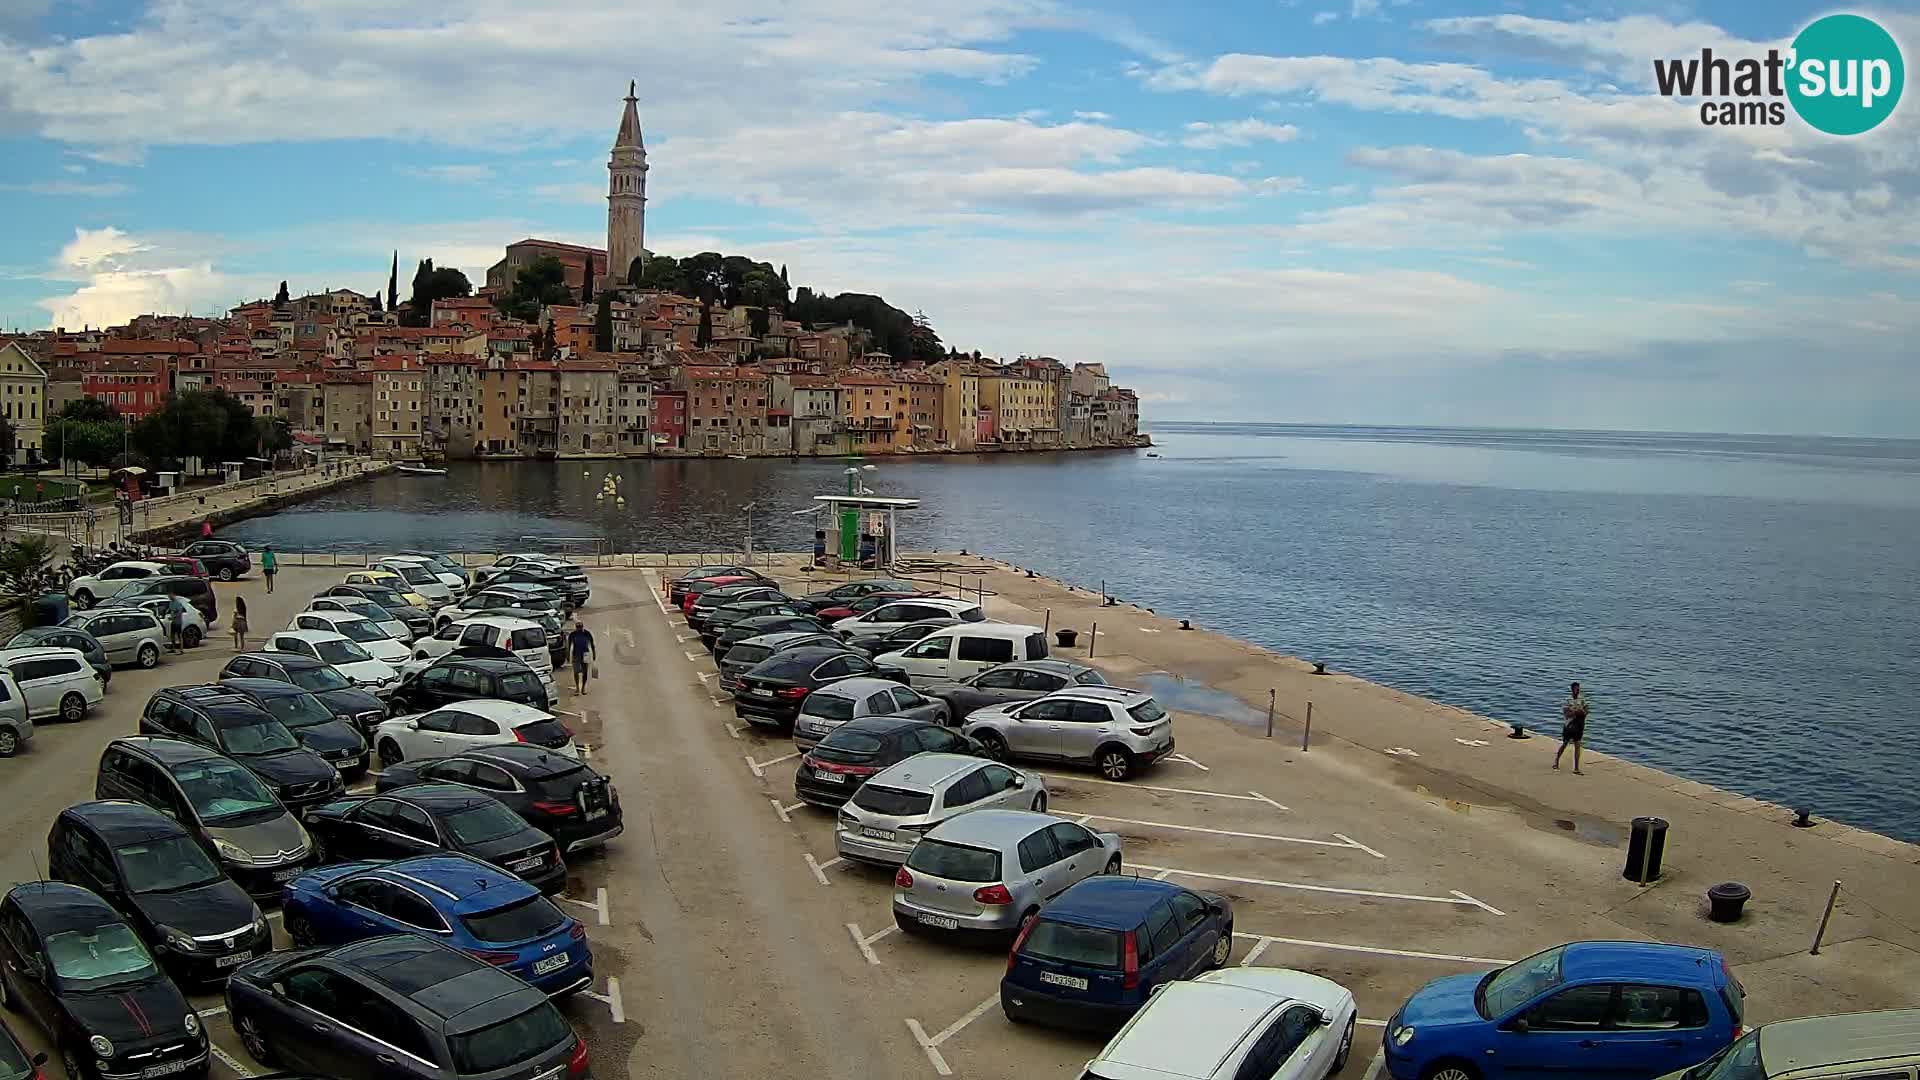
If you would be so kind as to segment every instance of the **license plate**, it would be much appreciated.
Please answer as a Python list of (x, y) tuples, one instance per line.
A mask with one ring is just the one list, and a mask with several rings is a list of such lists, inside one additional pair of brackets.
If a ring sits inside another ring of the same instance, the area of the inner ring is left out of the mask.
[(868, 827), (863, 827), (861, 831), (864, 836), (871, 838), (892, 842), (895, 838), (893, 831)]
[(915, 917), (922, 924), (932, 927), (949, 930), (958, 930), (959, 922), (953, 918), (923, 914), (919, 914)]
[(145, 1068), (138, 1074), (143, 1078), (154, 1078), (175, 1075), (186, 1071), (191, 1064), (190, 1060), (184, 1059)]
[(252, 959), (253, 953), (250, 949), (229, 955), (216, 958), (214, 964), (215, 968), (228, 968), (240, 965)]
[(516, 872), (536, 869), (542, 865), (543, 860), (539, 857), (535, 857), (517, 861), (509, 864), (508, 868)]
[(1039, 982), (1082, 991), (1088, 989), (1088, 979), (1064, 975), (1053, 972), (1042, 972), (1039, 977)]
[(562, 954), (536, 961), (532, 969), (534, 975), (542, 975), (561, 970), (568, 966), (571, 961), (570, 955)]
[(295, 866), (272, 871), (271, 879), (277, 882), (284, 882), (292, 879), (302, 873), (302, 867)]
[(759, 697), (772, 697), (773, 693), (771, 690), (762, 688), (748, 688), (748, 694)]
[(816, 780), (827, 783), (837, 784), (844, 783), (846, 779), (844, 775), (822, 770), (815, 770), (813, 775)]
[(589, 821), (597, 820), (606, 816), (608, 811), (604, 809), (596, 809), (587, 811), (584, 815), (584, 820)]

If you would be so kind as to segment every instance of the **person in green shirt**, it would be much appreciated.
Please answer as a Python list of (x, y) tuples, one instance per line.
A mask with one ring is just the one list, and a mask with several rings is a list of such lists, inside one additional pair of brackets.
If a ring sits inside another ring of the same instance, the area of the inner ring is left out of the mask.
[(271, 594), (274, 590), (274, 578), (277, 571), (277, 558), (269, 545), (263, 548), (261, 565), (267, 588), (267, 592)]

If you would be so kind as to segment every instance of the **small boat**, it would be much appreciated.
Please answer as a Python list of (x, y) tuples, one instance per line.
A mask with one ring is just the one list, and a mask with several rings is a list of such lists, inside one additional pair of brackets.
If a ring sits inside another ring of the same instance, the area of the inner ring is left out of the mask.
[(408, 475), (433, 476), (445, 476), (447, 471), (443, 468), (435, 468), (420, 464), (403, 464), (396, 465), (396, 472)]
[(1148, 452), (1145, 456), (1149, 458), (1158, 458), (1162, 455), (1156, 452)]
[(728, 454), (727, 457), (734, 460), (748, 460), (748, 455), (742, 454)]

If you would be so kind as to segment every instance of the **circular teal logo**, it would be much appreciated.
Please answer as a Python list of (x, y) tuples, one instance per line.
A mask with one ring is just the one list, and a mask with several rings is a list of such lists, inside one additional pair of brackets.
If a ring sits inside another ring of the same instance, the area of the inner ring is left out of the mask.
[(1802, 30), (1793, 42), (1788, 96), (1797, 114), (1813, 128), (1831, 135), (1850, 136), (1868, 132), (1886, 119), (1897, 105), (1904, 86), (1904, 61), (1893, 36), (1874, 21), (1851, 13), (1821, 17)]

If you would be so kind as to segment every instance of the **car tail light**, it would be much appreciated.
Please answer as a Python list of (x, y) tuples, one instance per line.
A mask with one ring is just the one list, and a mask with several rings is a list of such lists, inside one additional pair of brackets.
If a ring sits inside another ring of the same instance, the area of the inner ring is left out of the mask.
[(547, 801), (535, 801), (530, 804), (532, 809), (554, 816), (569, 816), (579, 812), (579, 808), (571, 802)]
[(1028, 918), (1022, 926), (1008, 954), (1007, 971), (1012, 972), (1017, 956), (1038, 920), (1034, 918)]
[(570, 940), (579, 941), (586, 939), (586, 933), (584, 924), (577, 920), (574, 920), (569, 930)]
[(588, 1048), (584, 1041), (577, 1038), (567, 1066), (569, 1076), (583, 1075), (587, 1072), (589, 1063)]
[(503, 966), (511, 964), (517, 960), (518, 956), (513, 952), (482, 950), (478, 950), (471, 953), (475, 958), (492, 965)]
[(1007, 905), (1013, 903), (1013, 898), (1009, 891), (1001, 884), (995, 884), (977, 889), (973, 895), (975, 901), (984, 905)]
[(894, 882), (895, 888), (910, 889), (914, 886), (914, 879), (906, 867), (902, 866), (897, 870)]
[(1141, 736), (1151, 735), (1156, 730), (1156, 726), (1149, 726), (1145, 727), (1133, 727), (1129, 729), (1134, 735)]
[(805, 697), (810, 692), (809, 688), (801, 686), (794, 686), (781, 689), (777, 692), (779, 697), (791, 700), (797, 700)]
[(1139, 963), (1136, 932), (1128, 930), (1123, 937), (1123, 988), (1129, 990), (1136, 989), (1139, 984)]

